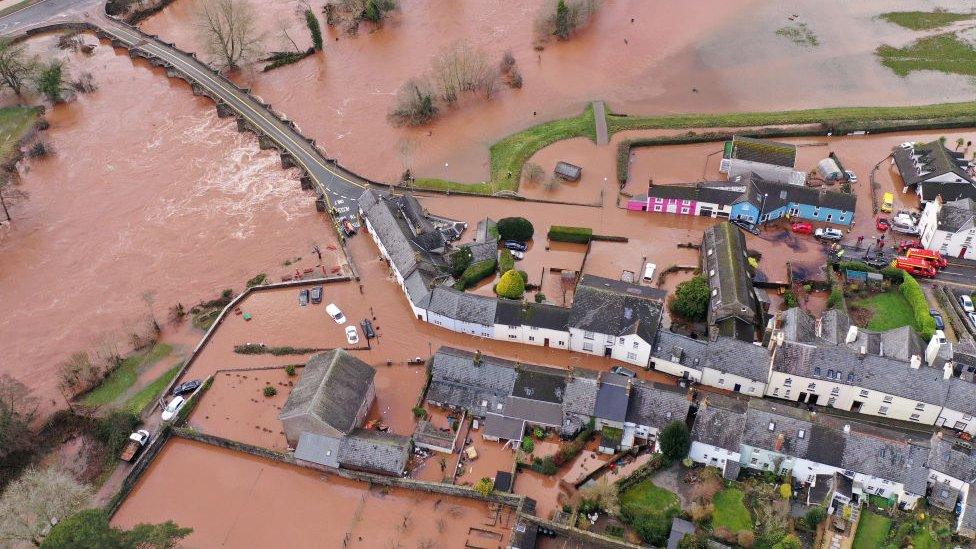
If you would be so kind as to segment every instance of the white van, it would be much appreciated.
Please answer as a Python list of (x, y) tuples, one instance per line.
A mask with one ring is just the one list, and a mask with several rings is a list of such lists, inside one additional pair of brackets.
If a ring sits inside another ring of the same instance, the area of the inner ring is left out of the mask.
[(654, 276), (656, 269), (656, 265), (652, 263), (647, 263), (644, 269), (643, 280), (647, 282), (653, 282)]

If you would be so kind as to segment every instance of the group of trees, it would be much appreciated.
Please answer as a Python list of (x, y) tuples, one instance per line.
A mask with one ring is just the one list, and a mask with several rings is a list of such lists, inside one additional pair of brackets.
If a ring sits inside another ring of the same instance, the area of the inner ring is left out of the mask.
[(263, 36), (257, 31), (254, 7), (246, 0), (212, 0), (202, 3), (198, 16), (197, 25), (207, 51), (221, 68), (232, 70), (239, 68), (244, 64), (260, 55)]
[(399, 88), (395, 105), (389, 114), (390, 121), (397, 126), (421, 126), (433, 121), (442, 111), (441, 105), (448, 106), (455, 104), (465, 95), (479, 95), (487, 100), (492, 98), (503, 76), (508, 84), (514, 87), (522, 87), (522, 76), (511, 53), (507, 52), (497, 68), (489, 64), (484, 50), (464, 41), (458, 41), (436, 55), (431, 62), (431, 69), (427, 75), (409, 79)]
[(551, 0), (545, 4), (536, 17), (535, 26), (535, 43), (537, 48), (541, 48), (552, 36), (559, 40), (567, 40), (578, 30), (585, 26), (601, 6), (601, 0)]
[(380, 24), (387, 14), (397, 8), (397, 0), (339, 0), (335, 2), (328, 2), (323, 8), (327, 25), (331, 27), (344, 26), (347, 32), (351, 34), (357, 33), (360, 24), (365, 21), (375, 24)]
[(63, 101), (68, 93), (72, 88), (66, 64), (57, 58), (45, 63), (41, 61), (37, 56), (29, 54), (24, 44), (15, 42), (11, 40), (0, 40), (0, 85), (10, 89), (18, 96), (22, 96), (29, 91), (35, 90), (53, 103)]

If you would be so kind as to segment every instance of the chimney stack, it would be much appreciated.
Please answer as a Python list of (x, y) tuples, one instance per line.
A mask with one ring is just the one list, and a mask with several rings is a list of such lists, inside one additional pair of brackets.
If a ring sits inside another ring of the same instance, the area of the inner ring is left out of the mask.
[(944, 380), (948, 380), (952, 377), (953, 373), (953, 364), (951, 361), (947, 361), (943, 367), (943, 372)]
[(844, 433), (850, 433), (851, 428), (849, 424), (845, 424), (843, 428)]
[(850, 326), (845, 340), (846, 344), (852, 344), (857, 340), (858, 334), (858, 326)]
[(920, 356), (918, 355), (913, 355), (911, 358), (910, 363), (910, 367), (913, 369), (919, 369), (921, 365), (922, 361)]
[(777, 452), (781, 452), (785, 441), (785, 436), (781, 433), (779, 433), (775, 441), (774, 446), (774, 450)]

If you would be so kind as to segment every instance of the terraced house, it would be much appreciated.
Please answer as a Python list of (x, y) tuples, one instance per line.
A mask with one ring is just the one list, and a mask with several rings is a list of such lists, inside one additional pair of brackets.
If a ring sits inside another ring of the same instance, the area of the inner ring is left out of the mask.
[(700, 262), (702, 272), (707, 278), (710, 289), (710, 298), (707, 318), (709, 339), (714, 340), (721, 336), (734, 338), (749, 342), (755, 341), (757, 328), (761, 320), (761, 312), (758, 305), (747, 260), (747, 253), (744, 236), (741, 231), (728, 222), (723, 222), (706, 229), (703, 235)]
[(892, 162), (897, 168), (905, 186), (905, 191), (914, 190), (923, 202), (933, 201), (940, 196), (946, 201), (955, 201), (961, 199), (976, 199), (976, 178), (973, 164), (965, 159), (965, 154), (946, 148), (942, 140), (936, 140), (928, 143), (907, 143), (895, 148), (892, 157)]

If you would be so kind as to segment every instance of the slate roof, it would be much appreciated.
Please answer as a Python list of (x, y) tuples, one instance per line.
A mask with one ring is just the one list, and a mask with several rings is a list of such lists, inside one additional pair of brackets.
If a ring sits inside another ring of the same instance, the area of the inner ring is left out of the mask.
[(642, 196), (653, 198), (689, 200), (711, 204), (730, 205), (737, 201), (746, 190), (744, 185), (731, 184), (727, 181), (720, 181), (716, 182), (707, 182), (688, 185), (653, 185), (649, 187), (647, 194)]
[(817, 336), (816, 331), (816, 319), (811, 315), (799, 307), (794, 307), (782, 312), (779, 316), (779, 328), (783, 333), (785, 340), (790, 341), (808, 343), (814, 342)]
[(796, 204), (833, 209), (845, 212), (854, 212), (856, 203), (855, 195), (841, 192), (829, 191), (824, 187), (815, 188), (763, 179), (754, 172), (733, 177), (731, 181), (744, 183), (746, 187), (744, 199), (758, 208), (762, 208), (761, 214), (772, 212), (791, 204)]
[(492, 241), (497, 242), (497, 239), (489, 235), (489, 229), (498, 225), (495, 221), (489, 218), (485, 218), (478, 221), (474, 240), (477, 242)]
[(731, 150), (728, 156), (730, 158), (753, 162), (776, 165), (791, 168), (795, 166), (796, 154), (796, 145), (763, 139), (752, 138), (741, 136), (734, 136), (731, 143)]
[[(911, 148), (896, 147), (893, 154), (896, 165), (902, 178), (907, 186), (914, 186), (925, 183), (929, 179), (950, 173), (955, 175), (960, 183), (934, 184), (933, 188), (973, 186), (974, 181), (966, 172), (964, 167), (967, 163), (961, 153), (947, 149), (939, 139), (928, 143), (918, 144)], [(959, 197), (942, 195), (945, 200), (954, 200)], [(934, 199), (934, 193), (931, 198), (922, 198), (926, 200)]]
[(932, 488), (931, 493), (927, 496), (928, 503), (934, 506), (947, 511), (954, 512), (960, 495), (960, 490), (951, 486), (950, 484), (942, 483), (937, 483)]
[(609, 421), (618, 422), (625, 422), (628, 406), (630, 391), (626, 385), (615, 384), (607, 382), (604, 382), (599, 385), (594, 412), (593, 413), (594, 417)]
[(710, 395), (707, 400), (707, 405), (700, 406), (691, 433), (692, 440), (738, 453), (741, 449), (741, 444), (746, 415), (746, 404), (740, 401), (722, 398), (715, 395)]
[(456, 432), (449, 429), (445, 431), (436, 427), (428, 420), (420, 420), (417, 425), (414, 431), (413, 436), (414, 441), (418, 444), (426, 444), (442, 448), (452, 448), (455, 442)]
[(592, 416), (595, 408), (598, 389), (596, 377), (588, 375), (590, 371), (585, 371), (576, 370), (567, 382), (565, 390), (565, 397), (563, 401), (564, 412), (578, 414), (584, 416)]
[[(482, 355), (476, 367), (475, 362), (476, 354), (449, 347), (441, 347), (434, 355), (431, 368), (431, 380), (426, 399), (431, 401), (463, 408), (474, 414), (481, 415), (496, 408), (512, 391), (516, 378), (515, 363), (500, 358)], [(480, 406), (483, 400), (488, 400), (488, 406)]]
[(814, 425), (808, 412), (783, 405), (766, 405), (757, 400), (755, 404), (750, 404), (747, 414), (742, 437), (742, 444), (795, 457), (806, 458), (810, 449)]
[(626, 421), (638, 425), (642, 425), (660, 430), (675, 421), (685, 422), (690, 405), (686, 391), (674, 386), (654, 383), (637, 382), (632, 387), (627, 410)]
[(298, 444), (295, 449), (294, 455), (295, 459), (301, 460), (322, 465), (333, 468), (339, 468), (339, 463), (338, 459), (339, 455), (340, 439), (333, 437), (329, 437), (308, 432), (303, 432), (300, 436)]
[(771, 357), (770, 351), (766, 347), (728, 337), (720, 337), (708, 345), (705, 351), (704, 366), (724, 373), (728, 373), (765, 383), (768, 379), (770, 369)]
[(405, 470), (412, 448), (411, 438), (407, 437), (373, 430), (357, 429), (342, 439), (339, 451), (339, 462), (341, 467), (395, 475), (401, 475)]
[(924, 341), (920, 338), (911, 326), (904, 326), (881, 332), (881, 352), (886, 356), (907, 362), (911, 360), (912, 356), (924, 357), (925, 345)]
[(672, 362), (696, 370), (701, 371), (707, 347), (707, 342), (691, 338), (665, 330), (659, 330), (657, 338), (651, 352), (652, 357)]
[(525, 429), (525, 419), (510, 417), (493, 413), (486, 414), (484, 436), (495, 437), (505, 440), (521, 440)]
[(489, 297), (463, 292), (447, 286), (437, 286), (431, 292), (428, 312), (444, 316), (455, 320), (487, 326), (493, 326), (498, 300)]
[[(710, 298), (708, 318), (711, 325), (716, 325), (728, 318), (737, 318), (750, 325), (756, 322), (756, 308), (752, 283), (746, 263), (746, 251), (745, 240), (740, 230), (727, 222), (722, 222), (704, 230), (701, 252), (703, 270), (713, 294)], [(733, 336), (731, 332), (722, 335)]]
[(976, 529), (976, 505), (974, 505), (967, 503), (963, 509), (960, 517), (958, 531), (964, 535), (971, 535)]
[(278, 417), (282, 420), (307, 414), (344, 433), (350, 433), (356, 426), (356, 416), (363, 403), (364, 396), (374, 381), (375, 369), (341, 349), (337, 349), (314, 355), (307, 362), (301, 373), (301, 378), (290, 394)]
[(942, 370), (925, 366), (918, 368), (911, 368), (907, 363), (873, 355), (866, 355), (862, 362), (863, 379), (861, 383), (862, 387), (913, 400), (921, 400), (935, 404), (941, 404), (944, 400), (948, 390), (948, 381), (944, 379)]
[(498, 241), (490, 240), (489, 241), (472, 243), (465, 246), (472, 251), (472, 263), (490, 260), (497, 260), (498, 249), (497, 242)]
[(528, 326), (566, 332), (571, 309), (550, 304), (542, 304), (531, 302), (523, 302), (499, 298), (495, 314), (495, 324), (513, 326)]
[(933, 470), (967, 483), (976, 482), (976, 453), (971, 444), (949, 435), (941, 435), (937, 431), (931, 439), (931, 449), (928, 458), (928, 467)]
[(944, 203), (938, 213), (938, 229), (953, 233), (973, 228), (976, 223), (976, 201), (972, 198), (964, 198)]
[(511, 396), (506, 399), (502, 412), (506, 417), (522, 419), (529, 423), (557, 427), (561, 427), (563, 422), (563, 412), (561, 403), (536, 400), (515, 396)]
[(494, 323), (498, 325), (517, 326), (521, 326), (522, 308), (522, 302), (502, 298), (498, 298), (496, 307)]
[(635, 334), (648, 343), (653, 342), (659, 327), (666, 292), (656, 289), (592, 275), (584, 274), (578, 283), (568, 322), (569, 327), (591, 332), (611, 335), (616, 337)]
[(411, 274), (404, 279), (404, 287), (409, 299), (415, 306), (426, 309), (429, 305), (431, 289), (428, 285), (428, 282), (419, 270), (414, 270)]
[(821, 328), (820, 335), (823, 341), (836, 345), (841, 345), (845, 343), (851, 324), (850, 320), (846, 312), (836, 309), (831, 309), (824, 312), (820, 319)]
[(513, 396), (554, 403), (561, 404), (564, 398), (567, 378), (567, 371), (528, 365), (520, 365), (512, 392)]

